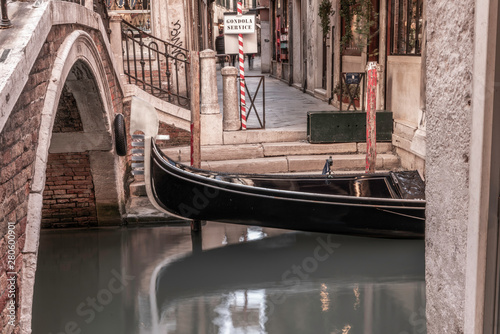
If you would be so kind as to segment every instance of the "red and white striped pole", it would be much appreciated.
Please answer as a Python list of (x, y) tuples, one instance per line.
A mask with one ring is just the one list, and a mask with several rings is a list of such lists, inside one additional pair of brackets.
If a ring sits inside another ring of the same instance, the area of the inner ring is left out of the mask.
[(366, 162), (366, 166), (365, 173), (374, 173), (375, 169), (377, 152), (376, 151), (376, 100), (377, 76), (378, 66), (376, 62), (369, 62), (367, 65), (367, 91), (366, 136), (367, 145)]
[[(243, 39), (243, 35), (238, 33), (239, 51), (239, 59), (240, 81), (240, 95), (241, 117), (241, 126), (242, 130), (246, 130), (247, 127), (246, 122), (246, 114), (245, 91), (245, 87), (244, 64), (244, 60)], [(237, 14), (242, 16), (242, 3), (238, 1), (237, 6)]]

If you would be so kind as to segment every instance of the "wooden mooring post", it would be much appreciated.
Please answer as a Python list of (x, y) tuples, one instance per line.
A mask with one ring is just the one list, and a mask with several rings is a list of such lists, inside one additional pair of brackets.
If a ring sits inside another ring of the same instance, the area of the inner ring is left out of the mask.
[(191, 128), (191, 166), (197, 168), (201, 168), (201, 154), (200, 133), (201, 129), (200, 120), (200, 82), (199, 59), (199, 51), (191, 51), (190, 54), (190, 94), (191, 122), (190, 126)]
[(374, 173), (375, 171), (377, 153), (376, 150), (376, 105), (377, 83), (377, 76), (378, 66), (376, 62), (369, 62), (367, 65), (367, 96), (366, 129), (366, 140), (367, 144), (366, 161), (365, 173)]
[[(191, 93), (190, 97), (191, 119), (191, 166), (197, 168), (201, 168), (201, 152), (200, 133), (201, 129), (200, 120), (200, 78), (199, 51), (190, 51), (190, 77), (191, 81), (190, 85)], [(197, 220), (193, 220), (191, 223), (191, 231), (194, 233), (201, 233), (201, 221)]]

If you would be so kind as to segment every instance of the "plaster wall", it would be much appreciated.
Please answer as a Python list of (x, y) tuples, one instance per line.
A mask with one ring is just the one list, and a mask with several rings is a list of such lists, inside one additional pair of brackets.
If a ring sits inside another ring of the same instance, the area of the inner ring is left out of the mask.
[(261, 69), (262, 73), (269, 73), (271, 70), (272, 45), (271, 42), (272, 38), (270, 34), (270, 21), (261, 21)]
[(471, 107), (474, 40), (474, 21), (475, 2), (471, 0), (450, 1), (444, 0), (438, 0), (427, 3), (427, 66), (426, 99), (427, 121), (426, 174), (426, 229), (425, 233), (426, 281), (426, 303), (427, 333), (464, 333), (465, 276), (467, 245), (467, 231), (469, 196), (469, 161), (471, 134)]
[(293, 39), (292, 48), (291, 52), (292, 52), (293, 65), (292, 69), (293, 73), (293, 82), (300, 86), (303, 81), (303, 71), (302, 42), (302, 38), (301, 19), (302, 15), (301, 10), (301, 0), (290, 0), (294, 2), (293, 3), (293, 11), (292, 24), (293, 34), (292, 32)]
[(152, 11), (151, 15), (152, 19), (153, 34), (163, 40), (168, 41), (182, 48), (188, 48), (187, 43), (188, 29), (186, 24), (187, 20), (185, 14), (187, 11), (182, 0), (170, 0), (168, 1), (151, 1)]
[(188, 31), (187, 21), (185, 15), (187, 11), (182, 0), (168, 0), (168, 9), (167, 13), (168, 17), (168, 24), (167, 28), (168, 32), (168, 37), (165, 39), (177, 46), (188, 50), (188, 45), (187, 38), (188, 34), (187, 29)]
[(318, 58), (318, 52), (319, 54), (321, 49), (318, 44), (323, 42), (321, 38), (318, 40), (319, 21), (318, 10), (319, 3), (315, 2), (307, 2), (306, 11), (306, 45), (307, 79), (307, 91), (313, 92), (317, 85), (317, 75), (320, 70)]
[(417, 126), (419, 121), (420, 98), (421, 72), (421, 58), (414, 56), (389, 56), (387, 60), (387, 84), (386, 88), (387, 94), (387, 110), (394, 112), (394, 119), (403, 120)]
[(343, 56), (342, 59), (342, 72), (365, 72), (364, 63), (364, 62), (361, 56)]

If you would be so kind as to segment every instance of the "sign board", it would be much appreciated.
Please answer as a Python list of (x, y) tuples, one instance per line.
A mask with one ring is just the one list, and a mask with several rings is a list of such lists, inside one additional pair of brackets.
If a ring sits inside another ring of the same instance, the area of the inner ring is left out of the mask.
[(245, 15), (224, 15), (224, 35), (237, 34), (235, 35), (242, 34), (251, 34), (255, 33), (255, 25), (256, 19), (255, 14), (247, 14)]
[[(243, 50), (245, 54), (254, 54), (258, 52), (257, 35), (256, 31), (255, 33), (249, 34), (242, 34), (243, 40)], [(225, 54), (239, 54), (239, 48), (238, 35), (224, 34), (224, 48)]]
[(359, 84), (360, 82), (360, 73), (346, 73), (346, 77), (345, 82), (347, 85), (354, 84)]

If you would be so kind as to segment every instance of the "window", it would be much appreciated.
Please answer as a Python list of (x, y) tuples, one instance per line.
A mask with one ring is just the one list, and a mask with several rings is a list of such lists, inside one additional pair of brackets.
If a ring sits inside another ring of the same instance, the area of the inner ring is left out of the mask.
[(347, 56), (361, 56), (361, 49), (357, 45), (363, 44), (362, 37), (358, 33), (356, 29), (356, 22), (358, 22), (357, 15), (353, 15), (351, 27), (347, 28), (343, 19), (342, 22), (342, 36), (346, 35), (346, 29), (350, 29), (353, 37), (347, 45), (345, 45), (342, 51), (342, 55)]
[(390, 55), (420, 55), (421, 51), (422, 37), (423, 33), (422, 26), (422, 0), (391, 0), (390, 9), (391, 14), (390, 29)]

